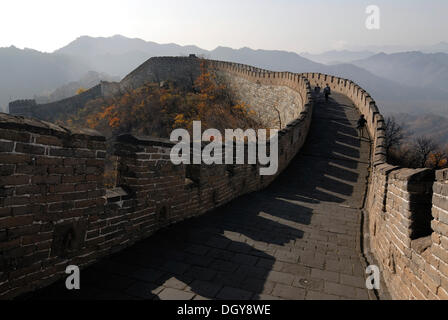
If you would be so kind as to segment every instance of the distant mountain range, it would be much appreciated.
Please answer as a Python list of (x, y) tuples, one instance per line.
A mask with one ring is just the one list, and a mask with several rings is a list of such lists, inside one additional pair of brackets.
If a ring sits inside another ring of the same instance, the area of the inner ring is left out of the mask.
[(305, 52), (301, 53), (301, 56), (316, 62), (326, 64), (331, 64), (350, 63), (351, 61), (363, 59), (370, 57), (376, 54), (375, 52), (371, 51), (360, 51), (338, 50), (333, 50), (317, 54), (313, 54)]
[(75, 58), (63, 55), (44, 53), (29, 49), (21, 50), (13, 47), (7, 48), (0, 48), (0, 106), (4, 109), (9, 101), (21, 98), (30, 98), (37, 94), (41, 94), (45, 92), (50, 92), (58, 87), (71, 81), (79, 80), (89, 69), (87, 65)]
[(382, 53), (380, 52), (389, 53), (394, 53), (412, 51), (419, 51), (425, 53), (437, 53), (441, 52), (444, 53), (448, 53), (448, 43), (443, 41), (438, 43), (429, 45), (419, 45), (415, 46), (405, 45), (386, 45), (378, 46), (380, 45), (360, 46), (351, 46), (347, 48), (347, 50), (354, 51), (369, 51), (377, 53)]
[(176, 56), (187, 55), (191, 53), (201, 55), (209, 53), (207, 51), (195, 46), (182, 46), (175, 44), (160, 44), (153, 42), (128, 38), (118, 35), (107, 38), (102, 37), (96, 38), (85, 36), (79, 38), (62, 48), (53, 53), (68, 56), (83, 62), (91, 67), (95, 71), (109, 74), (115, 76), (124, 77), (129, 73), (151, 57), (158, 56)]
[(413, 52), (408, 52), (389, 54), (381, 53), (361, 60), (353, 61), (352, 63), (367, 70), (387, 79), (393, 80), (405, 85), (426, 88), (434, 88), (446, 91), (448, 92), (448, 54), (444, 53), (435, 53), (427, 54), (415, 51)]
[(237, 62), (277, 71), (306, 72), (318, 72), (332, 74), (353, 80), (371, 93), (384, 113), (431, 114), (448, 117), (448, 55), (443, 53), (433, 54), (431, 50), (448, 52), (448, 43), (442, 43), (421, 48), (422, 52), (405, 52), (390, 54), (378, 53), (376, 48), (362, 48), (356, 51), (332, 51), (318, 55), (304, 54), (274, 50), (255, 50), (248, 48), (236, 49), (221, 47), (208, 51), (195, 46), (182, 46), (175, 44), (159, 44), (138, 39), (132, 39), (121, 36), (98, 38), (83, 36), (64, 47), (52, 53), (43, 53), (29, 49), (21, 50), (14, 47), (0, 49), (0, 106), (5, 108), (8, 102), (15, 99), (37, 97), (42, 101), (51, 101), (71, 94), (77, 86), (96, 85), (100, 80), (121, 79), (152, 56), (174, 56), (194, 54), (207, 58)]
[(406, 140), (409, 142), (418, 137), (422, 137), (422, 136), (433, 139), (437, 143), (442, 147), (445, 147), (445, 150), (448, 151), (448, 118), (437, 116), (431, 114), (419, 115), (413, 115), (402, 113), (396, 114), (390, 114), (403, 126), (406, 136)]

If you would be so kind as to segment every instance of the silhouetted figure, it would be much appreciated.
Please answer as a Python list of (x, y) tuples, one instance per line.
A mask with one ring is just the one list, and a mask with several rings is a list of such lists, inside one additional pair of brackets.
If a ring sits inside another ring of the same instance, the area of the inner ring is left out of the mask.
[(325, 100), (327, 103), (329, 99), (329, 95), (331, 95), (331, 89), (328, 84), (327, 84), (323, 91), (323, 92), (325, 96)]
[(322, 88), (318, 85), (316, 85), (315, 90), (316, 97), (317, 96), (319, 96), (321, 89)]
[(365, 115), (361, 115), (357, 123), (357, 127), (359, 135), (360, 140), (363, 136), (364, 129), (367, 122), (364, 116)]

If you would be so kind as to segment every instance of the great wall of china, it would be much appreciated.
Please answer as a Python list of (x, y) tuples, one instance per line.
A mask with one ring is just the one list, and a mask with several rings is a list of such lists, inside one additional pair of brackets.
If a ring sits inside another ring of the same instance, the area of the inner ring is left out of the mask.
[[(293, 94), (294, 98), (280, 104), (282, 129), (279, 133), (279, 173), (275, 176), (260, 176), (256, 165), (187, 165), (173, 166), (169, 158), (171, 141), (126, 135), (117, 138), (115, 152), (119, 156), (117, 189), (107, 191), (103, 183), (105, 160), (105, 138), (90, 130), (72, 130), (34, 119), (0, 114), (0, 166), (1, 170), (0, 245), (0, 298), (7, 299), (48, 285), (63, 277), (66, 266), (70, 264), (86, 267), (151, 235), (157, 230), (191, 217), (201, 215), (242, 195), (265, 188), (284, 170), (304, 145), (310, 128), (315, 102), (311, 87), (328, 83), (333, 91), (348, 97), (359, 111), (366, 116), (371, 142), (370, 173), (364, 207), (364, 249), (371, 262), (378, 263), (389, 292), (393, 299), (448, 299), (448, 170), (413, 169), (399, 168), (387, 164), (384, 144), (385, 126), (384, 119), (374, 101), (367, 92), (350, 80), (316, 73), (297, 74), (286, 72), (273, 72), (235, 63), (208, 61), (208, 65), (224, 78), (242, 99), (257, 102), (274, 88), (283, 88), (280, 95)], [(191, 58), (152, 58), (119, 84), (102, 84), (73, 99), (67, 99), (59, 106), (76, 108), (90, 98), (115, 93), (126, 88), (139, 86), (145, 82), (172, 79), (188, 82), (198, 72), (199, 60)], [(10, 113), (28, 116), (37, 116), (33, 112), (42, 108), (27, 100), (10, 104)], [(272, 121), (272, 108), (262, 103), (257, 111), (268, 122)]]

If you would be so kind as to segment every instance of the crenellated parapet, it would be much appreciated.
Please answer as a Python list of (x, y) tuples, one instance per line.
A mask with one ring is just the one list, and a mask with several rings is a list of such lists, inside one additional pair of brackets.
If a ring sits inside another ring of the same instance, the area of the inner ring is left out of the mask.
[(319, 85), (323, 87), (328, 83), (333, 91), (344, 94), (352, 100), (354, 105), (366, 118), (372, 145), (371, 154), (371, 172), (365, 205), (365, 210), (368, 223), (366, 242), (381, 270), (390, 293), (394, 299), (448, 299), (448, 248), (446, 240), (448, 235), (447, 220), (443, 220), (448, 213), (448, 180), (447, 170), (436, 171), (429, 169), (412, 169), (396, 167), (387, 163), (385, 140), (385, 122), (374, 99), (362, 88), (352, 81), (333, 76), (317, 73), (304, 74), (312, 86)]
[[(285, 169), (304, 144), (311, 124), (313, 103), (309, 81), (301, 75), (283, 73), (270, 76), (264, 79), (257, 75), (239, 74), (255, 86), (287, 86), (297, 93), (297, 117), (284, 123), (278, 134), (279, 168), (275, 176), (260, 176), (260, 164), (225, 164), (221, 165), (189, 164), (174, 165), (169, 156), (173, 143), (167, 140), (125, 135), (116, 138), (114, 152), (118, 159), (116, 165), (118, 173), (116, 188), (108, 189), (104, 186), (104, 178), (106, 151), (105, 138), (93, 130), (74, 130), (36, 119), (0, 114), (0, 168), (2, 178), (0, 182), (0, 299), (8, 299), (50, 284), (66, 276), (65, 269), (69, 264), (84, 268), (151, 235), (158, 230), (172, 224), (204, 213), (219, 207), (240, 196), (266, 187)], [(230, 74), (229, 69), (212, 62), (216, 70)], [(201, 149), (206, 148), (209, 142), (203, 142)], [(246, 154), (250, 142), (244, 144)], [(235, 69), (231, 75), (239, 75)], [(116, 85), (109, 88), (116, 91)]]
[(28, 100), (17, 100), (9, 103), (9, 113), (13, 114), (14, 115), (28, 117), (32, 117), (33, 115), (34, 110), (37, 105), (35, 100), (30, 99)]
[[(92, 131), (75, 131), (46, 122), (20, 117), (0, 115), (0, 168), (2, 177), (0, 187), (0, 297), (7, 298), (44, 286), (61, 278), (67, 265), (74, 264), (85, 267), (112, 253), (120, 250), (170, 224), (205, 213), (247, 193), (262, 189), (271, 183), (277, 176), (259, 176), (259, 165), (173, 165), (169, 157), (173, 143), (167, 140), (124, 135), (117, 138), (115, 150), (118, 171), (117, 188), (107, 191), (103, 182), (105, 151), (104, 137)], [(195, 57), (162, 57), (150, 59), (119, 83), (103, 83), (77, 98), (69, 98), (63, 103), (50, 104), (49, 108), (71, 107), (75, 108), (91, 97), (113, 95), (151, 81), (173, 80), (191, 86), (203, 62), (241, 98), (255, 97), (253, 107), (270, 122), (269, 114), (279, 111), (279, 174), (303, 147), (311, 124), (314, 103), (311, 87), (329, 85), (333, 91), (349, 97), (359, 112), (365, 115), (372, 146), (370, 175), (364, 210), (366, 221), (364, 243), (375, 262), (380, 268), (390, 293), (394, 299), (448, 299), (448, 170), (411, 169), (388, 165), (385, 144), (385, 120), (371, 95), (351, 80), (318, 73), (274, 72), (236, 63), (199, 59)], [(293, 96), (275, 111), (269, 103), (257, 103), (262, 96), (279, 89), (280, 94)], [(10, 107), (25, 116), (33, 116), (42, 107), (27, 99), (11, 103)]]

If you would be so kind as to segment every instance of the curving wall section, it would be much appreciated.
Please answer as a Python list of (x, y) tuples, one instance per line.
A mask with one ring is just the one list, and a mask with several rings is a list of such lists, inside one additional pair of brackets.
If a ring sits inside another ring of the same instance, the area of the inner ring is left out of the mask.
[[(9, 298), (55, 281), (62, 276), (66, 265), (75, 264), (84, 267), (139, 240), (147, 237), (164, 226), (211, 210), (243, 194), (265, 188), (276, 176), (258, 176), (258, 166), (247, 165), (219, 166), (185, 165), (173, 166), (169, 160), (170, 141), (125, 135), (117, 138), (116, 153), (119, 157), (119, 189), (106, 190), (102, 181), (105, 154), (104, 138), (92, 132), (76, 132), (44, 122), (1, 114), (0, 121), (0, 253), (0, 298)], [(448, 299), (448, 170), (408, 169), (387, 165), (385, 143), (385, 121), (372, 97), (353, 81), (319, 73), (296, 74), (287, 72), (272, 72), (241, 64), (207, 60), (209, 67), (235, 88), (250, 88), (256, 101), (264, 88), (281, 87), (294, 91), (293, 105), (301, 106), (296, 110), (286, 103), (279, 110), (283, 129), (279, 133), (279, 173), (285, 168), (304, 144), (310, 126), (313, 107), (312, 86), (329, 84), (333, 91), (346, 95), (366, 118), (371, 141), (371, 171), (365, 205), (366, 225), (364, 235), (369, 252), (379, 266), (390, 293), (394, 299)], [(192, 75), (198, 72), (201, 59), (163, 57), (151, 59), (118, 84), (111, 85), (108, 92), (119, 93), (121, 85), (127, 87), (142, 83), (147, 77), (160, 81), (179, 75), (179, 81), (191, 84)], [(260, 105), (258, 110), (269, 122), (270, 105)], [(239, 92), (240, 96), (250, 99), (244, 92)]]
[[(105, 138), (92, 131), (76, 131), (39, 120), (0, 114), (0, 234), (0, 298), (7, 299), (49, 284), (65, 276), (65, 268), (72, 263), (83, 268), (142, 239), (146, 238), (161, 228), (178, 221), (199, 215), (222, 205), (241, 195), (264, 188), (272, 182), (276, 176), (259, 176), (259, 165), (173, 165), (169, 156), (173, 145), (170, 141), (129, 135), (119, 136), (116, 141), (115, 153), (118, 157), (118, 188), (109, 191), (104, 187), (103, 178), (106, 153)], [(240, 77), (260, 85), (286, 86), (300, 95), (301, 103), (297, 118), (288, 123), (279, 133), (279, 174), (300, 150), (304, 143), (311, 123), (313, 104), (310, 85), (307, 79), (300, 75), (288, 73), (271, 73), (249, 71), (246, 66), (212, 61), (210, 67), (234, 77)]]
[(319, 84), (322, 88), (328, 83), (332, 90), (348, 96), (359, 111), (366, 116), (368, 129), (372, 140), (371, 172), (365, 207), (368, 224), (364, 237), (371, 253), (379, 266), (392, 298), (397, 299), (448, 299), (448, 170), (412, 169), (396, 167), (387, 163), (385, 143), (385, 121), (372, 97), (364, 90), (352, 81), (328, 75), (316, 73), (304, 74), (312, 86)]

